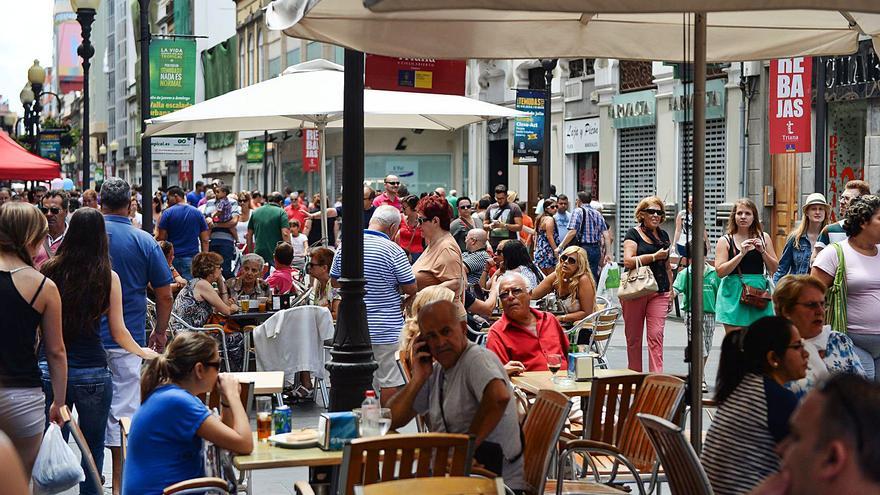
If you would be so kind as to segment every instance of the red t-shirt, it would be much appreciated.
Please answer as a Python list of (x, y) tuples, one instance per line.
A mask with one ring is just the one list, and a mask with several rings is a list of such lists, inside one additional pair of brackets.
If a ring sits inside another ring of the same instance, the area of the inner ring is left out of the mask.
[(413, 254), (421, 254), (424, 250), (421, 226), (418, 225), (414, 228), (409, 227), (404, 219), (401, 223), (397, 243), (407, 252)]
[(569, 344), (567, 337), (555, 316), (549, 313), (530, 308), (536, 319), (537, 336), (529, 330), (511, 321), (504, 315), (492, 325), (489, 331), (486, 347), (497, 355), (502, 363), (506, 363), (511, 360), (523, 362), (526, 371), (548, 371), (546, 354), (558, 354), (563, 356), (561, 370), (567, 370), (567, 361), (566, 357)]

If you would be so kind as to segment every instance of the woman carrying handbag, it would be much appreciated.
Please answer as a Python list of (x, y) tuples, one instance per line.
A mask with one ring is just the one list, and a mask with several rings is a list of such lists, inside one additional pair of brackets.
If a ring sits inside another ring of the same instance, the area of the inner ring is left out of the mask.
[[(668, 234), (660, 228), (665, 216), (665, 208), (662, 200), (656, 196), (642, 199), (636, 209), (635, 216), (638, 226), (629, 229), (624, 238), (623, 246), (624, 254), (624, 266), (628, 271), (621, 278), (621, 290), (619, 294), (624, 321), (627, 346), (628, 368), (639, 372), (643, 371), (642, 360), (643, 337), (647, 326), (647, 338), (649, 354), (649, 372), (663, 372), (663, 341), (666, 315), (671, 308), (670, 288), (671, 284), (671, 267), (669, 263), (669, 252), (670, 242)], [(651, 283), (645, 278), (638, 277), (648, 283), (632, 282), (640, 285), (640, 290), (631, 293), (624, 285), (630, 285), (628, 279), (634, 269), (640, 275), (647, 277), (648, 273), (640, 273), (649, 271), (656, 285), (656, 291), (650, 291)]]
[(716, 247), (715, 267), (717, 275), (722, 279), (716, 302), (716, 321), (722, 323), (726, 333), (748, 326), (763, 316), (773, 316), (774, 312), (771, 301), (770, 285), (764, 273), (775, 273), (778, 266), (778, 261), (769, 235), (763, 231), (756, 206), (751, 200), (744, 198), (736, 201), (729, 217), (726, 234), (717, 240)]

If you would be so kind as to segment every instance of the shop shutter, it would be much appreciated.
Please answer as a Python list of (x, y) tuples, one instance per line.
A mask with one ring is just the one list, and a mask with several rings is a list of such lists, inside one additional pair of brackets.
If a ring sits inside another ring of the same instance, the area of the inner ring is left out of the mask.
[(635, 225), (633, 217), (636, 208), (641, 199), (656, 194), (656, 126), (629, 128), (619, 129), (619, 152), (618, 156), (619, 170), (619, 187), (618, 191), (619, 205), (618, 231), (617, 236), (621, 260), (623, 239), (628, 229)]
[[(709, 241), (709, 259), (714, 259), (714, 246), (717, 239), (725, 233), (726, 221), (719, 225), (715, 221), (717, 206), (725, 202), (726, 196), (725, 172), (726, 168), (726, 149), (725, 145), (726, 133), (725, 119), (718, 119), (706, 121), (705, 170), (705, 219)], [(693, 193), (692, 182), (693, 158), (692, 154), (693, 136), (693, 127), (691, 123), (684, 123), (682, 127), (682, 161), (685, 171), (684, 178), (687, 182), (689, 192)], [(682, 198), (681, 207), (685, 206), (686, 198)]]

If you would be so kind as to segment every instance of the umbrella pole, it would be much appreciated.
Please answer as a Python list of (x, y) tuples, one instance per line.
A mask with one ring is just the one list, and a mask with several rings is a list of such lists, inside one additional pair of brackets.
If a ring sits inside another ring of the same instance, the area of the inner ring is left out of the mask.
[(692, 445), (697, 453), (701, 452), (702, 427), (703, 335), (703, 279), (705, 256), (703, 249), (697, 248), (703, 246), (703, 234), (705, 230), (705, 134), (706, 82), (706, 35), (707, 17), (706, 13), (696, 13), (694, 28), (694, 78), (693, 109), (693, 225), (692, 233), (691, 250), (692, 259), (691, 268), (692, 281), (691, 286), (691, 359), (689, 381), (691, 412), (690, 424)]
[(326, 123), (319, 123), (317, 126), (319, 133), (319, 137), (320, 183), (320, 194), (321, 200), (319, 205), (321, 217), (321, 230), (322, 234), (321, 241), (321, 246), (328, 247), (327, 218), (327, 208), (329, 204), (327, 202), (326, 177), (325, 148), (325, 135)]
[(263, 190), (264, 198), (267, 198), (269, 195), (269, 179), (268, 156), (268, 131), (264, 129), (264, 133), (263, 137), (264, 141), (263, 160), (262, 167), (263, 165)]

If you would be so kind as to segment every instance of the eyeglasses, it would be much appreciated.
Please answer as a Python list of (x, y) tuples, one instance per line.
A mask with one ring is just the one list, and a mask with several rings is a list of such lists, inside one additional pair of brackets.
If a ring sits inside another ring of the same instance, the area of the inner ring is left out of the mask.
[(54, 215), (59, 215), (62, 210), (61, 208), (57, 207), (46, 207), (40, 206), (39, 209), (43, 214), (48, 214), (46, 213), (50, 212)]
[(396, 186), (400, 184), (400, 182), (398, 181), (386, 181), (385, 184), (392, 185), (392, 186)]
[(418, 223), (421, 224), (425, 223), (426, 222), (430, 222), (432, 219), (425, 217), (420, 217), (422, 216), (418, 217)]
[(469, 210), (471, 209), (471, 205), (460, 205), (457, 207), (461, 210)]
[(814, 301), (806, 303), (797, 302), (794, 304), (802, 306), (812, 310), (822, 309), (824, 310), (826, 306), (826, 301)]
[(215, 368), (219, 371), (221, 363), (219, 360), (218, 361), (204, 362), (202, 362), (203, 365), (207, 367)]
[(498, 295), (501, 299), (505, 299), (509, 297), (517, 297), (524, 293), (525, 289), (521, 287), (515, 287), (504, 291), (500, 291)]
[(577, 259), (573, 256), (566, 255), (562, 255), (561, 257), (560, 255), (560, 260), (562, 263), (566, 263), (577, 264)]
[(660, 209), (647, 208), (642, 210), (645, 214), (651, 215), (664, 216), (664, 211)]

